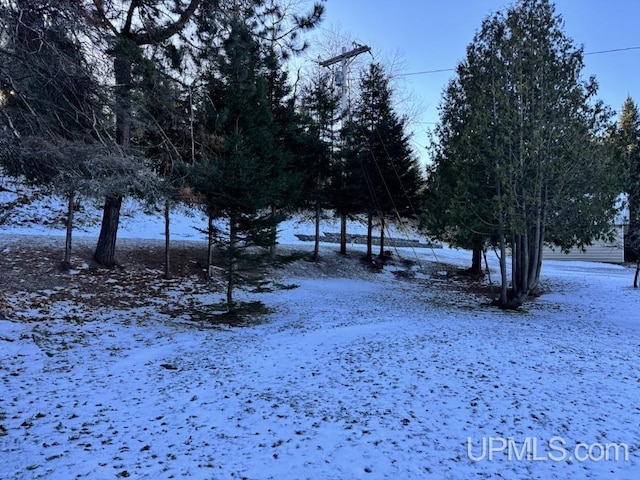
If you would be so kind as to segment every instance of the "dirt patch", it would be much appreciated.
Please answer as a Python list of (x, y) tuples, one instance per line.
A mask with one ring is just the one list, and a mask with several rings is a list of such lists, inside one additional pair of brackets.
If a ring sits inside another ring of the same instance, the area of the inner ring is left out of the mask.
[[(213, 269), (218, 274), (210, 279), (206, 279), (206, 245), (202, 242), (177, 241), (172, 243), (171, 263), (172, 279), (164, 279), (164, 241), (157, 240), (119, 239), (117, 251), (118, 268), (101, 268), (91, 259), (96, 239), (80, 237), (75, 239), (70, 269), (61, 269), (64, 245), (64, 237), (5, 235), (0, 234), (0, 314), (30, 321), (54, 316), (80, 322), (105, 312), (120, 310), (144, 312), (148, 315), (150, 311), (200, 322), (240, 323), (238, 315), (221, 315), (226, 286), (222, 264)], [(267, 281), (250, 287), (254, 291), (269, 291), (296, 287), (287, 281), (292, 278), (347, 278), (375, 280), (376, 270), (361, 262), (358, 254), (344, 256), (332, 251), (325, 251), (319, 263), (306, 261), (304, 248), (284, 247), (277, 249), (282, 263), (279, 268), (270, 268), (256, 273)], [(242, 309), (250, 313), (242, 318), (261, 314), (254, 306), (244, 305)]]
[(166, 311), (181, 310), (193, 306), (193, 302), (186, 299), (193, 293), (213, 294), (222, 291), (223, 278), (207, 281), (204, 276), (206, 249), (199, 242), (176, 242), (172, 254), (172, 267), (173, 277), (170, 281), (164, 278), (164, 253), (163, 242), (142, 240), (119, 240), (117, 258), (121, 266), (110, 269), (102, 268), (92, 260), (95, 239), (79, 238), (75, 240), (70, 270), (60, 268), (65, 239), (57, 237), (0, 235), (0, 288), (4, 296), (4, 311), (12, 316), (27, 319), (36, 319), (56, 313), (70, 319), (82, 321), (84, 317), (110, 309), (130, 309), (148, 307)]

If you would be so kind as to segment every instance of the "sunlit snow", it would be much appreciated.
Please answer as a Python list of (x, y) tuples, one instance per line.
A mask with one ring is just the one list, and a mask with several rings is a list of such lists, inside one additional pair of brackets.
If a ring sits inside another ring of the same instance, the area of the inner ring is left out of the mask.
[[(469, 253), (445, 248), (394, 251), (414, 261), (418, 273), (421, 265), (434, 267), (406, 278), (395, 275), (393, 263), (381, 273), (358, 279), (304, 276), (285, 278), (294, 288), (245, 295), (274, 309), (259, 325), (238, 328), (189, 323), (149, 307), (116, 310), (105, 306), (88, 315), (83, 323), (70, 323), (63, 314), (75, 305), (57, 304), (48, 315), (25, 321), (25, 314), (0, 321), (0, 477), (10, 479), (132, 478), (257, 479), (423, 479), (519, 478), (635, 479), (640, 471), (640, 322), (640, 293), (630, 288), (634, 271), (631, 267), (573, 262), (545, 262), (542, 281), (548, 292), (516, 312), (503, 312), (486, 305), (486, 298), (449, 287), (444, 273), (452, 265), (467, 266)], [(0, 251), (9, 252), (16, 233), (61, 234), (24, 224), (0, 230)], [(312, 233), (312, 224), (289, 221), (281, 232), (280, 242), (309, 250), (311, 245), (297, 242), (294, 232)], [(153, 224), (130, 221), (122, 236), (162, 237), (160, 217)], [(193, 228), (200, 220), (181, 217), (175, 228), (179, 238), (201, 239)], [(323, 257), (335, 256), (336, 246), (324, 244)], [(490, 256), (495, 281), (497, 275), (495, 256)], [(350, 245), (352, 256), (363, 248)]]

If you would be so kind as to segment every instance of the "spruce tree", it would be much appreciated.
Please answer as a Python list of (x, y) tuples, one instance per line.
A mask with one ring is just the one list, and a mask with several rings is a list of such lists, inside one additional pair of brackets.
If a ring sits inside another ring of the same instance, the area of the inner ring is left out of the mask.
[(285, 214), (291, 212), (299, 202), (303, 194), (304, 180), (304, 173), (299, 168), (297, 157), (304, 156), (305, 145), (302, 118), (296, 110), (295, 99), (287, 72), (273, 42), (264, 45), (263, 72), (266, 81), (268, 102), (273, 121), (271, 125), (274, 142), (270, 145), (271, 151), (265, 153), (268, 162), (272, 164), (272, 173), (270, 209), (274, 225), (271, 232), (272, 238), (270, 249), (270, 256), (274, 258), (277, 239), (277, 226), (280, 220), (285, 218)]
[[(390, 79), (379, 64), (371, 64), (369, 70), (362, 78), (360, 84), (360, 96), (354, 114), (354, 119), (358, 127), (356, 134), (361, 140), (356, 144), (367, 189), (366, 197), (368, 201), (366, 207), (370, 228), (372, 216), (377, 216), (380, 223), (380, 258), (384, 255), (385, 220), (391, 215), (399, 218), (416, 217), (420, 205), (419, 192), (423, 182), (417, 160), (409, 144), (409, 138), (405, 131), (405, 121), (399, 118), (392, 105), (393, 90), (390, 85)], [(371, 228), (368, 229), (367, 257), (371, 257)]]
[(368, 192), (366, 180), (360, 155), (362, 139), (360, 127), (357, 122), (352, 119), (343, 119), (339, 134), (340, 148), (330, 167), (330, 176), (329, 201), (333, 208), (340, 218), (340, 241), (339, 254), (347, 255), (346, 247), (347, 239), (347, 219), (361, 213), (365, 212), (370, 198)]
[(301, 200), (301, 207), (311, 206), (314, 212), (315, 234), (314, 249), (312, 259), (317, 262), (319, 258), (320, 224), (322, 209), (329, 207), (329, 184), (331, 172), (331, 166), (335, 159), (334, 153), (337, 148), (337, 134), (335, 127), (339, 118), (340, 97), (333, 84), (327, 81), (327, 75), (317, 73), (311, 80), (310, 84), (303, 89), (302, 100), (304, 135), (306, 146), (303, 154), (297, 157), (300, 161), (299, 169), (304, 173), (304, 194)]

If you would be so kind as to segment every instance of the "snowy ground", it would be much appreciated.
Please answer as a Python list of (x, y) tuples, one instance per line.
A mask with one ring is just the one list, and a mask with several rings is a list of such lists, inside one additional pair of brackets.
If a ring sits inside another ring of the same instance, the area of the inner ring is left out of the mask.
[[(640, 293), (630, 288), (633, 270), (621, 266), (549, 261), (543, 267), (544, 284), (550, 291), (518, 312), (501, 312), (485, 305), (485, 298), (466, 292), (460, 280), (447, 274), (451, 265), (467, 265), (469, 253), (446, 249), (396, 251), (416, 263), (408, 275), (398, 276), (394, 264), (381, 273), (333, 277), (309, 264), (294, 266), (278, 277), (288, 288), (247, 296), (274, 309), (255, 326), (235, 328), (186, 321), (147, 301), (144, 306), (98, 305), (85, 312), (83, 323), (64, 318), (78, 306), (65, 300), (51, 301), (56, 290), (38, 292), (48, 308), (21, 311), (0, 323), (0, 477), (10, 479), (129, 478), (268, 479), (434, 478), (441, 479), (504, 478), (635, 479), (640, 471), (640, 373), (637, 362), (640, 351)], [(3, 256), (10, 256), (17, 234), (35, 231), (24, 225), (0, 232)], [(291, 223), (281, 237), (283, 243), (293, 242), (292, 230), (304, 227)], [(326, 262), (334, 261), (336, 246), (322, 246)], [(200, 301), (218, 302), (219, 294), (201, 294)], [(183, 301), (184, 290), (176, 290), (175, 303)]]

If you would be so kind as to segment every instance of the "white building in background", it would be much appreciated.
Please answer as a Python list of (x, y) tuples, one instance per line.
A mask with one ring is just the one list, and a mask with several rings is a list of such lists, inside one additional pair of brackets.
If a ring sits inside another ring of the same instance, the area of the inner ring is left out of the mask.
[(580, 261), (597, 262), (621, 264), (625, 262), (625, 236), (628, 226), (628, 209), (626, 201), (626, 195), (621, 195), (619, 199), (619, 205), (620, 211), (615, 220), (614, 232), (614, 239), (610, 241), (599, 240), (588, 246), (584, 250), (574, 247), (567, 253), (562, 252), (560, 248), (553, 248), (545, 246), (543, 252), (543, 260), (563, 260)]
[(553, 249), (549, 247), (545, 246), (543, 252), (543, 260), (562, 260), (581, 261), (611, 263), (621, 264), (624, 263), (624, 236), (625, 226), (617, 224), (614, 228), (615, 239), (611, 242), (600, 240), (596, 241), (591, 245), (587, 246), (584, 250), (575, 247), (571, 249), (569, 253), (562, 252), (560, 248)]

